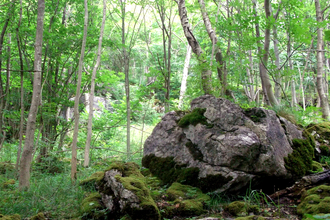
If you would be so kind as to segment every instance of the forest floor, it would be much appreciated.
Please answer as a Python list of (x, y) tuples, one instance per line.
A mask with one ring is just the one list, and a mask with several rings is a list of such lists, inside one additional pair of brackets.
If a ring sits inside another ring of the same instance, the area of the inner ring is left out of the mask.
[[(0, 220), (2, 215), (10, 215), (19, 214), (22, 219), (29, 219), (41, 212), (45, 215), (46, 219), (81, 219), (84, 215), (80, 210), (80, 206), (86, 195), (86, 191), (78, 184), (71, 184), (70, 175), (69, 163), (63, 164), (63, 173), (48, 173), (34, 165), (31, 180), (31, 185), (29, 191), (19, 191), (18, 187), (17, 175), (13, 170), (0, 175)], [(168, 219), (204, 219), (210, 220), (215, 219), (232, 220), (237, 218), (242, 220), (249, 219), (263, 219), (256, 216), (258, 216), (264, 219), (285, 219), (298, 220), (303, 218), (296, 213), (299, 200), (295, 201), (282, 199), (281, 203), (276, 201), (266, 202), (260, 197), (266, 196), (263, 194), (249, 193), (245, 196), (233, 198), (223, 197), (216, 195), (211, 196), (211, 201), (205, 205), (206, 214), (201, 216), (189, 217), (180, 217), (176, 216)], [(258, 213), (247, 213), (242, 213), (235, 217), (225, 209), (231, 201), (239, 200), (244, 202), (249, 205), (254, 205), (258, 207)], [(78, 178), (77, 183), (97, 171), (103, 170), (107, 167), (109, 163), (103, 162), (97, 162), (91, 167), (87, 168), (79, 167)], [(4, 187), (4, 183), (11, 179), (16, 180)]]

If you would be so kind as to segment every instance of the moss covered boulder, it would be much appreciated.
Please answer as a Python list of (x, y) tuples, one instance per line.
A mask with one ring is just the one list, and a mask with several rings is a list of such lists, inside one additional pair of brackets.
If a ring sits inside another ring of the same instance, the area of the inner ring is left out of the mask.
[(99, 171), (93, 174), (89, 177), (79, 182), (79, 186), (80, 185), (86, 190), (94, 189), (98, 186), (96, 184), (101, 181), (104, 177), (104, 171)]
[(211, 198), (207, 195), (202, 193), (201, 189), (187, 185), (183, 185), (179, 183), (175, 182), (167, 189), (166, 193), (168, 197), (169, 203), (170, 205), (165, 208), (164, 218), (165, 217), (182, 216), (186, 217), (191, 216), (197, 216), (201, 215), (205, 213), (204, 207), (205, 203)]
[(330, 213), (330, 186), (324, 185), (320, 185), (322, 186), (315, 187), (306, 191), (302, 196), (301, 201), (297, 208), (297, 213), (301, 215), (307, 214), (311, 214), (315, 215), (316, 214), (325, 214)]
[(145, 219), (156, 220), (160, 219), (160, 213), (155, 203), (150, 194), (150, 191), (147, 187), (144, 177), (139, 170), (139, 166), (134, 163), (130, 163), (114, 162), (104, 173), (103, 179), (97, 182), (97, 188), (101, 196), (101, 200), (103, 204), (108, 210), (108, 214), (111, 218), (118, 219), (128, 214), (133, 219)]
[(323, 123), (313, 124), (307, 126), (306, 131), (312, 135), (315, 140), (318, 153), (322, 155), (329, 156), (330, 154), (330, 122), (321, 122)]
[[(212, 191), (232, 193), (244, 192), (252, 182), (252, 187), (257, 187), (265, 192), (273, 192), (273, 188), (283, 188), (293, 183), (292, 179), (293, 173), (285, 164), (285, 157), (294, 152), (293, 148), (295, 143), (307, 139), (303, 135), (303, 131), (289, 121), (279, 116), (273, 111), (260, 108), (243, 109), (227, 100), (209, 95), (205, 95), (191, 101), (191, 112), (172, 111), (163, 116), (162, 120), (155, 128), (144, 144), (144, 156), (141, 164), (150, 170), (152, 174), (160, 178), (164, 184), (170, 184), (174, 182), (178, 182), (200, 188), (204, 192)], [(309, 168), (309, 161), (302, 160), (303, 165)], [(298, 172), (298, 176), (303, 174)]]

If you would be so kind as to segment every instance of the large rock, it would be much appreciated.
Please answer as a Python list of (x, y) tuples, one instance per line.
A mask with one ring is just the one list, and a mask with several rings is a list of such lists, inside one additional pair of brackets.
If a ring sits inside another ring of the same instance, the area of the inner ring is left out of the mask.
[(273, 190), (286, 185), (292, 177), (292, 173), (287, 170), (284, 158), (293, 152), (292, 146), (295, 139), (304, 139), (302, 131), (289, 121), (276, 115), (274, 111), (257, 108), (245, 110), (225, 99), (206, 95), (193, 100), (191, 104), (192, 113), (172, 111), (166, 114), (147, 139), (144, 146), (144, 155), (142, 164), (166, 183), (177, 181), (199, 187), (204, 191), (233, 192), (238, 192), (251, 184), (267, 190)]
[[(127, 215), (132, 219), (141, 219), (160, 220), (160, 213), (155, 203), (150, 194), (150, 190), (148, 189), (144, 179), (144, 176), (140, 173), (138, 164), (133, 163), (113, 162), (105, 172), (98, 172), (94, 174), (89, 178), (81, 182), (80, 184), (86, 187), (95, 185), (98, 192), (90, 194), (87, 198), (85, 198), (82, 204), (81, 210), (85, 219), (120, 219)], [(102, 212), (103, 209), (107, 212)]]

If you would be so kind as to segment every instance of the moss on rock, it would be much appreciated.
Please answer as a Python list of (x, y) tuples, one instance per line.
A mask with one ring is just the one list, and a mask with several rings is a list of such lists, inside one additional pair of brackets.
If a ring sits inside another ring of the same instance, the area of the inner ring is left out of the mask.
[(41, 212), (36, 215), (30, 218), (32, 219), (29, 220), (46, 220), (47, 219), (43, 213)]
[(318, 141), (321, 145), (325, 144), (329, 145), (330, 139), (330, 122), (321, 122), (323, 123), (313, 124), (309, 125), (306, 129), (307, 132), (311, 134), (312, 134), (316, 141)]
[(247, 210), (247, 206), (246, 206), (245, 202), (241, 201), (235, 201), (231, 203), (224, 208), (224, 210), (234, 216), (245, 215), (246, 215)]
[(95, 189), (95, 183), (101, 181), (104, 177), (104, 171), (99, 171), (93, 174), (89, 177), (81, 181), (80, 181), (79, 185), (82, 186), (84, 186), (82, 187), (86, 190), (92, 189)]
[(302, 202), (298, 205), (297, 209), (297, 213), (301, 215), (306, 214), (323, 214), (330, 213), (330, 186), (324, 185), (320, 185), (322, 186), (315, 187), (305, 192), (302, 196), (301, 200)]
[(212, 127), (212, 125), (207, 122), (207, 118), (204, 115), (204, 114), (206, 110), (205, 108), (196, 108), (192, 110), (192, 112), (185, 115), (179, 120), (178, 125), (178, 126), (183, 128), (186, 127), (191, 124), (192, 125), (196, 126), (199, 122), (200, 123), (207, 126), (208, 127)]
[[(115, 170), (119, 171), (122, 175), (116, 175), (115, 178), (125, 189), (133, 193), (138, 198), (139, 202), (136, 204), (131, 204), (127, 202), (127, 198), (123, 198), (117, 197), (111, 188), (107, 185), (108, 183), (103, 180), (97, 183), (100, 193), (113, 197), (113, 205), (115, 208), (109, 214), (114, 218), (120, 218), (127, 214), (133, 219), (160, 219), (160, 214), (158, 209), (151, 195), (150, 191), (147, 186), (145, 177), (141, 174), (139, 166), (135, 163), (131, 162), (127, 163), (119, 162), (114, 162), (108, 167), (106, 172), (111, 170)], [(118, 201), (122, 199), (122, 202)]]
[(195, 167), (191, 167), (187, 168), (186, 165), (180, 165), (175, 162), (173, 157), (160, 158), (150, 154), (151, 155), (144, 156), (142, 160), (142, 165), (150, 169), (151, 173), (159, 178), (162, 182), (162, 184), (171, 184), (175, 182), (179, 182), (180, 183), (197, 187), (203, 190), (203, 192), (209, 192), (218, 189), (223, 185), (227, 183), (232, 180), (232, 177), (225, 177), (221, 175), (209, 175), (204, 178), (198, 178), (199, 173), (199, 169)]
[(315, 161), (312, 161), (312, 170), (310, 170), (314, 173), (324, 172), (323, 171), (323, 169), (322, 164), (319, 163)]
[(0, 213), (0, 220), (21, 220), (21, 219), (20, 215), (16, 214), (12, 215), (1, 215)]
[(200, 215), (206, 212), (204, 209), (205, 202), (209, 201), (210, 197), (207, 195), (202, 193), (201, 189), (187, 185), (183, 185), (179, 183), (175, 182), (167, 189), (166, 193), (170, 201), (172, 201), (172, 205), (166, 207), (165, 212), (165, 217), (172, 216), (193, 216)]
[(95, 192), (90, 194), (89, 195), (89, 196), (85, 198), (82, 202), (80, 210), (81, 210), (82, 215), (82, 219), (104, 219), (105, 215), (105, 213), (100, 211), (104, 209), (103, 205), (101, 201), (101, 196), (99, 192)]
[(294, 178), (298, 178), (304, 176), (308, 171), (312, 170), (312, 160), (314, 156), (314, 142), (311, 136), (305, 133), (304, 132), (304, 137), (305, 135), (306, 139), (294, 139), (292, 140), (293, 146), (292, 144), (293, 152), (286, 157), (284, 158), (285, 162), (285, 166), (288, 171), (292, 174)]

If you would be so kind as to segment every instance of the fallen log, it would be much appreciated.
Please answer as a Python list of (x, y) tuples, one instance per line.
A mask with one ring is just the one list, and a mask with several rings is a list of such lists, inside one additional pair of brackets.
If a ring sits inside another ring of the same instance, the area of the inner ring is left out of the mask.
[(271, 195), (269, 197), (274, 200), (277, 200), (282, 198), (285, 197), (291, 200), (294, 199), (300, 198), (303, 192), (309, 189), (319, 185), (326, 184), (330, 183), (330, 170), (327, 170), (322, 172), (308, 175), (303, 177), (292, 186), (282, 190), (278, 191)]

